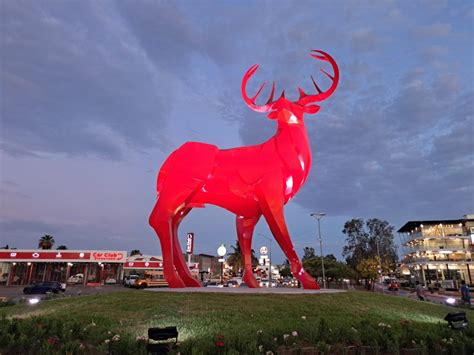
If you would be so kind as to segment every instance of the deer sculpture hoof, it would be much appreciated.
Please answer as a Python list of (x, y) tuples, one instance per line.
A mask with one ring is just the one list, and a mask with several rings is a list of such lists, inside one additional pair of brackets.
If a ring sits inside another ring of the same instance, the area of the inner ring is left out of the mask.
[(249, 288), (260, 288), (260, 285), (256, 279), (252, 274), (245, 273), (242, 278)]
[(301, 282), (303, 288), (306, 289), (318, 290), (321, 288), (320, 287), (316, 280), (307, 273), (302, 269), (301, 270), (297, 275), (296, 273), (295, 277)]

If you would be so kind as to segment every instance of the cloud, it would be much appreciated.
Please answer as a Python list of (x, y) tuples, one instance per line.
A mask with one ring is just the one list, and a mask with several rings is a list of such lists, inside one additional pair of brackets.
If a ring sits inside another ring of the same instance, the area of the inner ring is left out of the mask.
[(381, 41), (379, 37), (373, 29), (364, 28), (353, 32), (351, 40), (354, 51), (359, 52), (371, 52), (375, 50), (379, 47)]
[(160, 94), (163, 90), (156, 81), (161, 76), (149, 62), (143, 52), (126, 29), (122, 26), (120, 17), (104, 3), (57, 4), (53, 7), (43, 7), (37, 3), (25, 6), (15, 2), (10, 2), (4, 5), (2, 43), (2, 66), (1, 85), (4, 95), (2, 109), (3, 136), (3, 149), (14, 155), (42, 152), (64, 152), (71, 155), (84, 154), (95, 154), (111, 159), (122, 159), (125, 146), (137, 148), (159, 145), (157, 138), (161, 135), (148, 128), (155, 126), (166, 127), (167, 104)]
[(436, 38), (441, 37), (445, 37), (449, 36), (452, 32), (452, 28), (451, 24), (447, 23), (435, 23), (430, 25), (420, 26), (414, 30), (414, 34), (417, 36), (422, 37), (431, 37)]

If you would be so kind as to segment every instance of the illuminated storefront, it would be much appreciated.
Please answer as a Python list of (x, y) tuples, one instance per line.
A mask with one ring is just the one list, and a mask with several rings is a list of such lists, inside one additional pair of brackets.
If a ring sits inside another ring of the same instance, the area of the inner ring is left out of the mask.
[[(143, 276), (145, 271), (163, 271), (163, 267), (162, 258), (159, 256), (136, 255), (127, 257), (124, 266), (124, 275), (127, 276), (132, 275), (136, 275)], [(199, 263), (192, 262), (189, 266), (191, 273), (195, 277), (197, 278), (199, 274)]]
[(121, 283), (123, 276), (123, 266), (126, 260), (127, 253), (123, 251), (79, 250), (32, 250), (6, 249), (0, 251), (0, 265), (2, 265), (2, 275), (0, 275), (4, 285), (26, 285), (33, 282), (52, 281), (57, 281), (63, 283), (89, 285), (96, 285)]
[(453, 220), (410, 221), (398, 230), (402, 239), (404, 256), (402, 262), (410, 270), (411, 276), (426, 284), (449, 288), (458, 288), (461, 280), (465, 280), (467, 284), (474, 284), (474, 263), (472, 259), (474, 252), (474, 215), (465, 215), (463, 219)]

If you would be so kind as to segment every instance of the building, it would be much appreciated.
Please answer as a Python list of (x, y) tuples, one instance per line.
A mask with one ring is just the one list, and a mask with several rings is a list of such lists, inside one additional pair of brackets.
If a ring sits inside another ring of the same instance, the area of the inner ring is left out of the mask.
[(470, 214), (456, 220), (447, 220), (409, 221), (398, 230), (402, 240), (403, 257), (402, 262), (404, 268), (409, 270), (412, 280), (417, 280), (428, 285), (439, 285), (445, 288), (459, 288), (461, 280), (465, 280), (467, 284), (474, 284), (474, 263), (472, 259), (474, 252), (474, 215)]
[[(106, 284), (121, 284), (125, 276), (136, 274), (142, 276), (148, 271), (163, 272), (162, 256), (135, 255), (127, 257), (127, 251), (77, 250), (10, 249), (0, 249), (0, 285), (10, 286), (15, 285), (28, 285), (34, 282), (56, 281), (69, 284), (78, 284), (88, 286), (96, 286)], [(205, 275), (215, 272), (219, 274), (221, 265), (216, 257), (204, 254), (192, 255), (189, 265), (191, 273), (195, 278), (203, 280)]]
[[(124, 272), (125, 276), (134, 275), (138, 275), (143, 276), (146, 271), (163, 271), (163, 264), (161, 256), (155, 256), (143, 255), (139, 254), (141, 255), (136, 255), (127, 257), (124, 266)], [(199, 263), (192, 263), (188, 265), (190, 270), (194, 277), (198, 278), (199, 272)]]
[(20, 249), (2, 249), (0, 252), (0, 283), (4, 285), (27, 285), (33, 282), (56, 281), (63, 283), (71, 283), (95, 286), (107, 283), (111, 284), (120, 283), (123, 277), (123, 265), (126, 261), (127, 251), (77, 250), (52, 250), (34, 249), (30, 250)]

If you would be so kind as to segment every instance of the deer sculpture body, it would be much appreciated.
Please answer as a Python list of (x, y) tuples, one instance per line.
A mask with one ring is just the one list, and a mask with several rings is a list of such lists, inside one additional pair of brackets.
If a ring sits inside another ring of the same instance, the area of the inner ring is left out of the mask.
[(265, 105), (257, 105), (255, 101), (265, 84), (264, 82), (253, 98), (246, 95), (246, 84), (258, 68), (258, 64), (253, 66), (244, 75), (241, 88), (244, 100), (249, 107), (258, 112), (269, 112), (268, 117), (277, 121), (278, 128), (275, 135), (262, 144), (222, 150), (211, 144), (192, 142), (187, 142), (171, 154), (164, 163), (158, 175), (157, 188), (158, 198), (149, 220), (150, 224), (156, 232), (160, 240), (163, 258), (164, 275), (171, 288), (191, 287), (202, 286), (191, 274), (184, 259), (178, 238), (178, 226), (183, 219), (193, 208), (211, 204), (219, 206), (235, 214), (238, 240), (242, 251), (244, 266), (243, 279), (249, 287), (260, 287), (252, 272), (251, 252), (254, 227), (263, 215), (274, 237), (289, 260), (291, 272), (306, 289), (319, 289), (319, 285), (304, 269), (294, 249), (285, 221), (284, 206), (298, 191), (306, 181), (311, 165), (311, 152), (303, 117), (305, 113), (314, 114), (321, 108), (313, 103), (325, 100), (335, 91), (339, 80), (339, 71), (335, 60), (325, 52), (313, 50), (310, 56), (332, 64), (333, 76), (322, 69), (320, 70), (333, 81), (329, 89), (322, 91), (311, 76), (317, 94), (309, 95), (299, 88), (300, 97), (295, 103), (286, 99), (283, 91), (280, 97), (274, 101), (275, 84), (273, 83), (270, 97)]

